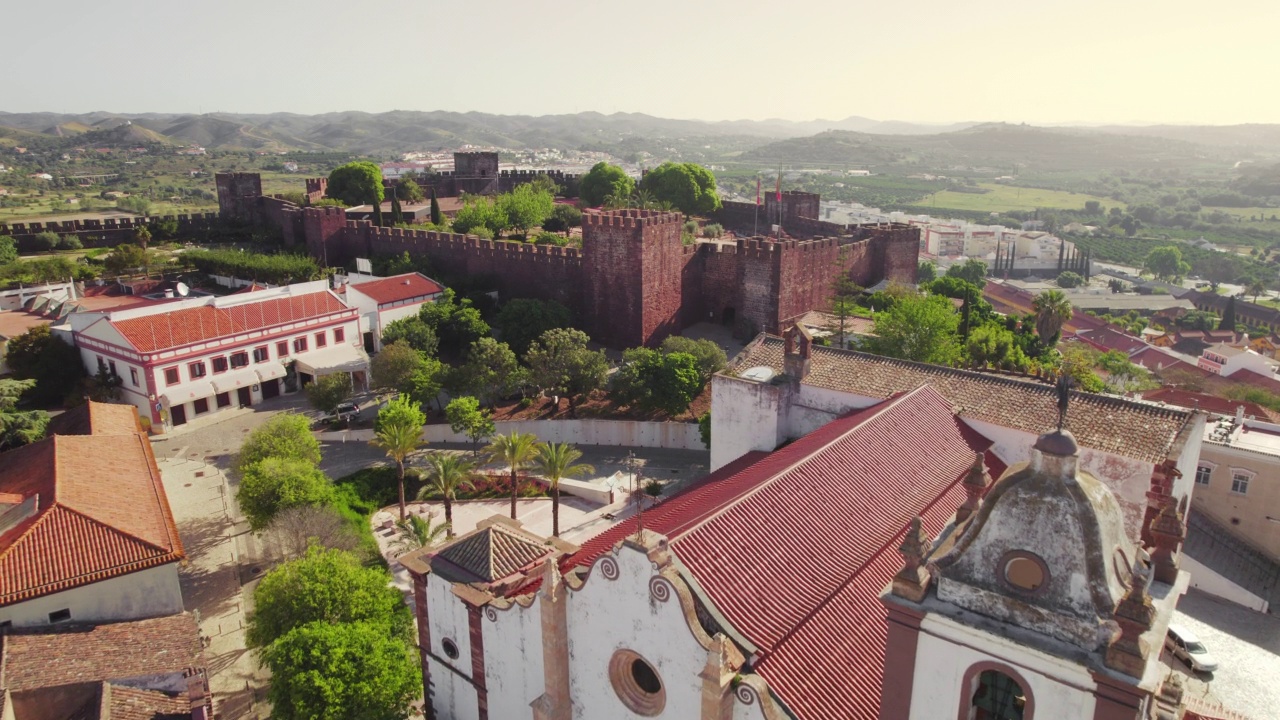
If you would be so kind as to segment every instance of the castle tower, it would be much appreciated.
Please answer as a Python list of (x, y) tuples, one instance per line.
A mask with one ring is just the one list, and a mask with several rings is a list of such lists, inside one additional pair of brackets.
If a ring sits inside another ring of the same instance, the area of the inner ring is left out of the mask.
[(499, 154), (495, 152), (456, 152), (454, 156), (454, 177), (457, 192), (488, 195), (497, 194), (499, 186)]
[(681, 330), (682, 280), (685, 258), (681, 238), (682, 216), (676, 213), (632, 209), (589, 213), (583, 215), (583, 296), (592, 300), (584, 308), (584, 318), (592, 338), (607, 346), (619, 348), (658, 344), (666, 337)]
[(259, 173), (217, 173), (215, 177), (219, 206), (219, 213), (222, 220), (243, 223), (250, 223), (259, 221), (258, 198), (262, 196), (261, 179)]
[(1128, 540), (1119, 503), (1103, 483), (1079, 469), (1079, 449), (1071, 433), (1061, 429), (1039, 437), (1029, 461), (1012, 467), (979, 499), (984, 482), (975, 477), (963, 510), (933, 542), (915, 522), (901, 546), (906, 565), (880, 597), (889, 610), (881, 720), (900, 720), (951, 717), (998, 720), (1048, 720), (1052, 718), (1147, 720), (1169, 674), (1158, 659), (1177, 600), (1187, 587), (1187, 573), (1178, 571), (1153, 579), (1148, 554)]

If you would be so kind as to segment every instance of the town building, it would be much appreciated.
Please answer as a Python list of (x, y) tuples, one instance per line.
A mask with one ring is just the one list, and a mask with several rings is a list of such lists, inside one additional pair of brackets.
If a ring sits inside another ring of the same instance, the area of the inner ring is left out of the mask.
[(359, 311), (359, 325), (364, 348), (369, 352), (381, 351), (382, 346), (382, 334), (387, 325), (394, 321), (416, 315), (424, 303), (433, 302), (443, 294), (444, 289), (440, 284), (419, 273), (406, 273), (385, 278), (356, 274), (348, 276), (344, 294), (347, 304)]
[[(713, 384), (712, 474), (592, 537), (545, 540), (500, 517), (443, 547), (414, 552), (401, 559), (411, 575), (429, 717), (459, 720), (532, 716), (540, 720), (582, 717), (922, 719), (951, 716), (984, 683), (983, 670), (1003, 668), (1041, 708), (1072, 708), (1071, 717), (1142, 718), (1135, 707), (1160, 692), (1152, 647), (1187, 580), (1177, 572), (1178, 508), (1192, 484), (1177, 469), (1195, 467), (1204, 419), (1195, 413), (1073, 392), (1067, 410), (1054, 387), (814, 346), (805, 330), (795, 330), (786, 338), (758, 337)], [(900, 615), (877, 598), (902, 566), (897, 549), (923, 533), (939, 534), (954, 518), (979, 520), (984, 544), (1014, 543), (1052, 560), (1056, 591), (1081, 567), (1094, 582), (1080, 586), (1099, 617), (1090, 633), (1084, 618), (1062, 622), (1040, 615), (994, 618), (1023, 625), (1024, 634), (992, 639), (989, 650), (964, 645), (963, 613), (952, 613), (946, 652), (907, 651), (924, 643), (923, 635), (902, 636)], [(1018, 486), (1024, 479), (1089, 484), (1088, 497), (1059, 492), (1055, 497), (1076, 503), (1078, 520), (1050, 550), (1054, 535), (1029, 522), (989, 522), (982, 512), (1018, 513), (1013, 499), (982, 505), (993, 476)], [(1158, 595), (1157, 619), (1135, 635), (1128, 624), (1130, 579), (1156, 570), (1164, 589), (1140, 585), (1145, 597)], [(1099, 627), (1122, 627), (1117, 643), (1126, 654), (1120, 670), (1110, 670)], [(1064, 422), (1081, 440), (1069, 447), (1051, 440)], [(1063, 654), (1080, 665), (1072, 670), (1054, 653), (1073, 640), (1089, 648)], [(1054, 674), (1048, 685), (1026, 680), (1033, 671)], [(1090, 511), (1103, 529), (1088, 538)], [(1145, 545), (1155, 560), (1138, 567)]]
[(1222, 342), (1205, 349), (1197, 360), (1197, 366), (1214, 374), (1229, 377), (1242, 370), (1247, 370), (1268, 377), (1273, 376), (1276, 364), (1251, 349)]
[(255, 405), (325, 375), (337, 372), (349, 373), (356, 388), (368, 387), (368, 359), (361, 346), (358, 310), (345, 304), (323, 280), (218, 297), (207, 296), (106, 312), (78, 312), (68, 316), (68, 329), (90, 375), (103, 369), (121, 379), (122, 400), (137, 407), (153, 432), (162, 432), (216, 415), (224, 409)]
[(4, 453), (0, 462), (0, 627), (27, 627), (76, 622), (107, 622), (174, 614), (184, 611), (177, 569), (185, 555), (148, 438), (142, 431), (136, 410), (130, 405), (87, 403), (51, 420), (48, 438)]

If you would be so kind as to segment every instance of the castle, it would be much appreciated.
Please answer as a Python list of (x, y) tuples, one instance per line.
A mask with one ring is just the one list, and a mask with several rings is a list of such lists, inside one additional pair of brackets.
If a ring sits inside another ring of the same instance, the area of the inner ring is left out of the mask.
[[(818, 220), (818, 194), (788, 192), (768, 199), (761, 217), (780, 218), (782, 231), (776, 238), (750, 237), (731, 242), (682, 243), (682, 216), (678, 213), (639, 210), (589, 211), (584, 214), (582, 248), (541, 246), (447, 233), (378, 227), (367, 221), (348, 220), (344, 209), (301, 207), (280, 198), (261, 195), (260, 177), (249, 172), (217, 175), (220, 215), (228, 221), (262, 223), (280, 228), (287, 246), (302, 248), (328, 266), (342, 265), (354, 258), (404, 254), (425, 257), (442, 275), (491, 278), (504, 296), (556, 300), (573, 310), (593, 339), (613, 348), (653, 345), (695, 323), (709, 321), (729, 325), (737, 335), (749, 337), (761, 331), (778, 332), (791, 320), (828, 304), (834, 279), (843, 273), (864, 287), (883, 281), (915, 283), (919, 230), (901, 224), (839, 225)], [(454, 174), (437, 176), (441, 190), (494, 193), (531, 179), (537, 173), (497, 173), (497, 153), (458, 153)], [(715, 219), (731, 229), (751, 231), (757, 207), (746, 203), (726, 203)], [(309, 180), (307, 193), (323, 192), (323, 181)]]

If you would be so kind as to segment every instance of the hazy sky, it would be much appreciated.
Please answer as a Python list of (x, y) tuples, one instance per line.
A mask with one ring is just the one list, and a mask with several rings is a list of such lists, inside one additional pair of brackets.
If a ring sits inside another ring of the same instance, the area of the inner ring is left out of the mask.
[(1280, 122), (1279, 60), (1273, 35), (1280, 19), (1277, 0), (969, 0), (736, 0), (469, 0), (408, 0), (374, 3), (346, 0), (65, 0), (54, 5), (26, 0), (6, 0), (0, 7), (8, 69), (0, 75), (0, 111), (212, 112), (446, 110), (522, 114), (635, 111), (666, 117), (712, 119), (837, 119), (852, 115), (914, 121), (1151, 122), (1202, 123)]

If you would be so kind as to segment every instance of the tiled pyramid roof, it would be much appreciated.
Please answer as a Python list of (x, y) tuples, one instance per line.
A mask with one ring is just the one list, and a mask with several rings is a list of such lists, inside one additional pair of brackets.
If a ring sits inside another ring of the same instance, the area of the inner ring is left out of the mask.
[[(433, 570), (442, 571), (456, 581), (471, 582), (492, 582), (509, 576), (551, 552), (552, 548), (540, 542), (536, 538), (496, 522), (466, 535), (435, 553), (432, 563)], [(461, 570), (471, 578), (457, 577), (457, 570)], [(452, 568), (442, 568), (441, 562), (447, 563)]]

